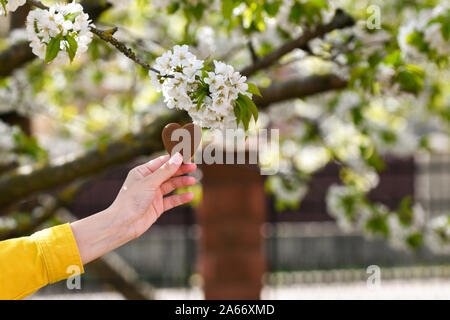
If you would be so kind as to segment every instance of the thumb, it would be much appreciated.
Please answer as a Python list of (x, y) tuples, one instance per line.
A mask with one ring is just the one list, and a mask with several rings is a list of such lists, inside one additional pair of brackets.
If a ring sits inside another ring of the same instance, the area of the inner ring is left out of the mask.
[(182, 163), (183, 159), (182, 155), (178, 151), (163, 165), (151, 174), (146, 177), (147, 182), (154, 187), (158, 187), (164, 182), (173, 176), (178, 170)]

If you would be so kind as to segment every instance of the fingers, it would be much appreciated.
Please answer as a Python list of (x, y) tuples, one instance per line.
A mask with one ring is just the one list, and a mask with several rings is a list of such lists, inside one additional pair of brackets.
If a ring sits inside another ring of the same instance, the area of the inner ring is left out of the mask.
[(182, 176), (178, 177), (172, 178), (165, 182), (161, 185), (161, 191), (163, 195), (165, 195), (175, 190), (175, 189), (193, 185), (196, 183), (196, 179), (194, 177), (188, 176)]
[(174, 195), (166, 197), (163, 200), (164, 211), (170, 210), (171, 209), (177, 206), (190, 202), (194, 198), (194, 194), (192, 192), (188, 192), (188, 193)]
[(196, 170), (197, 169), (197, 165), (193, 163), (189, 163), (185, 164), (182, 164), (180, 168), (178, 170), (174, 175), (175, 176), (177, 176), (192, 172)]
[[(135, 167), (135, 171), (138, 173), (141, 178), (145, 177), (152, 173), (162, 166), (171, 157), (168, 155), (163, 155), (139, 166)], [(197, 165), (193, 163), (188, 163), (186, 164), (182, 164), (178, 171), (173, 176), (177, 176), (181, 175), (195, 171), (197, 169)]]
[(147, 176), (145, 179), (151, 187), (158, 187), (164, 182), (173, 176), (179, 169), (182, 163), (183, 159), (180, 153), (177, 153), (171, 157), (171, 158), (155, 171)]
[(141, 177), (145, 177), (149, 175), (155, 171), (159, 168), (165, 163), (169, 160), (169, 155), (165, 155), (154, 159), (148, 162), (138, 166), (135, 169), (137, 173), (141, 175)]

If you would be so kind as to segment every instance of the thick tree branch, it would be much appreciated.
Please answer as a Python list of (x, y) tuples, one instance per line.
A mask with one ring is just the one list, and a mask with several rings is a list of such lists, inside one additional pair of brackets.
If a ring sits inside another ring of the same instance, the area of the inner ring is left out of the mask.
[[(23, 66), (27, 63), (35, 59), (36, 57), (32, 52), (28, 42), (22, 42), (16, 44), (12, 46), (6, 50), (0, 52), (0, 77), (8, 76), (15, 70)], [(89, 14), (90, 18), (94, 21), (98, 18), (101, 13), (111, 6), (108, 4), (102, 4), (102, 2), (93, 0), (84, 0), (81, 4), (83, 5), (85, 12)], [(30, 1), (34, 3), (39, 1)]]
[(132, 300), (154, 300), (154, 288), (148, 283), (140, 279), (137, 271), (130, 265), (118, 254), (114, 252), (111, 252), (89, 263), (88, 267), (93, 269), (102, 281), (111, 285), (127, 299)]
[(303, 78), (295, 79), (279, 83), (275, 83), (267, 88), (261, 90), (262, 97), (254, 96), (253, 99), (259, 108), (263, 108), (273, 103), (280, 102), (296, 98), (300, 98), (331, 90), (335, 90), (343, 88), (347, 86), (347, 81), (333, 74), (327, 75), (316, 75)]
[[(0, 177), (0, 208), (16, 202), (36, 192), (48, 190), (84, 177), (92, 175), (110, 166), (126, 162), (140, 155), (149, 154), (163, 150), (161, 139), (161, 132), (165, 125), (171, 122), (186, 122), (190, 120), (185, 112), (173, 112), (168, 115), (159, 117), (137, 134), (125, 137), (108, 144), (105, 149), (90, 151), (83, 156), (73, 161), (57, 166), (49, 166), (35, 170), (28, 174), (8, 173)], [(261, 90), (263, 97), (254, 98), (260, 108), (264, 108), (273, 103), (299, 97), (303, 97), (321, 92), (342, 88), (346, 85), (346, 81), (339, 79), (335, 74), (325, 76), (315, 76), (274, 84), (267, 88)]]
[(355, 22), (353, 18), (341, 9), (337, 9), (333, 18), (328, 24), (319, 26), (312, 30), (306, 30), (304, 34), (298, 38), (284, 44), (264, 57), (260, 58), (251, 65), (245, 68), (241, 72), (242, 75), (249, 77), (258, 71), (265, 69), (276, 63), (281, 57), (297, 48), (304, 48), (310, 40), (321, 37), (334, 30), (353, 26)]
[(40, 216), (34, 217), (30, 212), (31, 220), (11, 230), (0, 233), (0, 241), (18, 237), (27, 236), (31, 234), (37, 230), (37, 228), (54, 216), (62, 207), (67, 208), (71, 206), (75, 198), (85, 185), (86, 181), (80, 181), (70, 185), (54, 197), (50, 197), (47, 199), (40, 205), (41, 209)]
[[(141, 132), (137, 134), (124, 137), (107, 145), (105, 149), (100, 149), (92, 150), (76, 160), (60, 165), (52, 165), (39, 169), (35, 170), (28, 174), (18, 174), (14, 172), (4, 174), (0, 179), (0, 208), (4, 209), (7, 204), (13, 203), (37, 191), (48, 190), (83, 177), (97, 173), (107, 167), (128, 161), (140, 155), (153, 153), (163, 149), (161, 138), (161, 132), (165, 125), (171, 122), (181, 122), (189, 120), (187, 114), (183, 112), (173, 112), (169, 115), (161, 116), (154, 121)], [(6, 214), (5, 209), (0, 215)]]

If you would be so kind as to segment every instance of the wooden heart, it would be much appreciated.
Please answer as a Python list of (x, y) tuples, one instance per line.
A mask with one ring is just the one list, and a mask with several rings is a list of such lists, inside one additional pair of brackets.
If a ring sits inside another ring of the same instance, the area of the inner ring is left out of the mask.
[[(182, 126), (177, 123), (171, 123), (166, 125), (162, 132), (162, 138), (164, 146), (167, 152), (171, 155), (176, 152), (180, 152), (183, 156), (183, 161), (188, 162), (192, 157), (199, 146), (201, 141), (202, 131), (200, 127), (192, 123), (189, 123), (183, 126)], [(184, 138), (188, 138), (187, 144), (190, 140), (190, 144), (184, 145), (183, 141)], [(185, 150), (188, 154), (184, 154)], [(181, 129), (183, 130), (176, 130)]]

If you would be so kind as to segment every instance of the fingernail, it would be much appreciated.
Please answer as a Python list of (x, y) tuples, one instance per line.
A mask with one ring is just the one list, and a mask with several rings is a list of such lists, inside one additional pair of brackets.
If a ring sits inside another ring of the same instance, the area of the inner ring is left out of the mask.
[(183, 159), (180, 153), (178, 152), (174, 154), (169, 161), (169, 164), (172, 165), (180, 165), (182, 163)]

